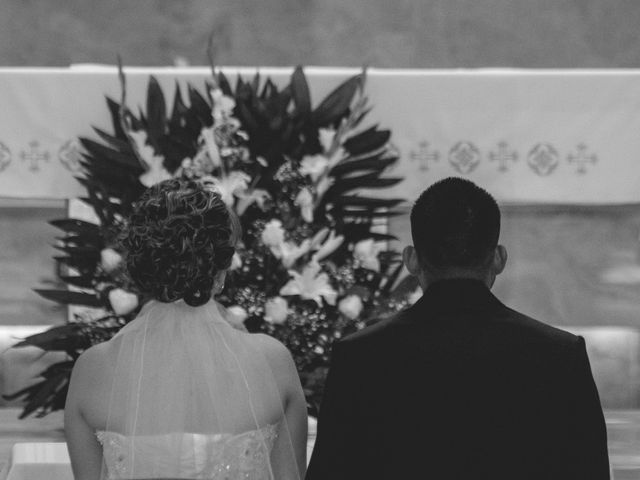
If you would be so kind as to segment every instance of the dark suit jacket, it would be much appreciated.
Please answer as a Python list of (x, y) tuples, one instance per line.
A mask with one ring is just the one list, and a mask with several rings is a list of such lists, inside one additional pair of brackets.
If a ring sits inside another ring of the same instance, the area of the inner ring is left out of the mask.
[(375, 479), (501, 479), (570, 480), (609, 479), (609, 471), (605, 422), (582, 338), (541, 323), (506, 307), (480, 282), (469, 280), (449, 280), (432, 284), (416, 304), (392, 318), (350, 336), (335, 345), (319, 419), (317, 439), (306, 480)]

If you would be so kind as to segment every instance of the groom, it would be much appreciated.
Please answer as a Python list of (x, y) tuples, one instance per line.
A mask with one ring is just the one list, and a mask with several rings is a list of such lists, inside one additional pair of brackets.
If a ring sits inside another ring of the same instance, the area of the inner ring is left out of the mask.
[(410, 273), (417, 277), (425, 293), (417, 303), (399, 314), (336, 343), (319, 418), (318, 433), (306, 480), (368, 479), (561, 480), (609, 479), (605, 422), (583, 339), (535, 320), (504, 306), (490, 291), (497, 275), (502, 272), (508, 259), (506, 249), (498, 243), (501, 216), (497, 204), (488, 193), (471, 182), (457, 178), (449, 178), (431, 186), (419, 197), (411, 212), (413, 244), (404, 250), (404, 262)]

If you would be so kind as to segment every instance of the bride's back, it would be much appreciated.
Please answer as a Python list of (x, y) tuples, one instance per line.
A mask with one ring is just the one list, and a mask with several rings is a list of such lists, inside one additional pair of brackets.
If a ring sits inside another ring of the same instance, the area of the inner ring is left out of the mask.
[(206, 305), (194, 309), (183, 302), (167, 304), (151, 302), (143, 308), (142, 313), (110, 341), (95, 347), (85, 355), (97, 357), (91, 362), (97, 366), (90, 376), (95, 387), (87, 390), (90, 396), (84, 403), (87, 420), (96, 429), (136, 435), (166, 434), (175, 431), (211, 434), (237, 434), (279, 423), (283, 415), (283, 405), (289, 382), (278, 365), (287, 354), (282, 345), (269, 336), (250, 334), (235, 329), (223, 319), (224, 310), (212, 301)]
[[(175, 178), (154, 186), (145, 192), (134, 207), (121, 242), (125, 255), (127, 272), (139, 296), (148, 300), (135, 319), (122, 328), (111, 340), (86, 351), (76, 363), (70, 385), (65, 417), (70, 454), (74, 471), (80, 478), (148, 478), (271, 479), (298, 478), (304, 469), (303, 438), (307, 434), (304, 398), (290, 354), (280, 343), (265, 335), (252, 335), (235, 329), (227, 322), (224, 309), (211, 298), (220, 291), (233, 256), (236, 234), (230, 213), (218, 194), (193, 181)], [(288, 425), (295, 420), (297, 440), (294, 448)]]

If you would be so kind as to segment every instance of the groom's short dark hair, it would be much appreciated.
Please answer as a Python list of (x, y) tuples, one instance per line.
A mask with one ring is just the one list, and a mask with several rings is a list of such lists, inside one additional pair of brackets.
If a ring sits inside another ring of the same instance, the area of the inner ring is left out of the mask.
[(438, 269), (453, 267), (475, 269), (488, 265), (498, 242), (500, 230), (500, 211), (494, 198), (487, 192), (470, 181), (460, 178), (450, 177), (435, 183), (423, 192), (413, 206), (411, 213), (411, 227), (414, 246), (421, 262)]

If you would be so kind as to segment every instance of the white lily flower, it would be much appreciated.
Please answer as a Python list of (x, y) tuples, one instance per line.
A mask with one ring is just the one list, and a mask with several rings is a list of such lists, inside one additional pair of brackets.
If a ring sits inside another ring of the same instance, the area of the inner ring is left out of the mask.
[(329, 165), (329, 159), (323, 155), (307, 155), (302, 159), (299, 171), (302, 175), (308, 175), (314, 183), (325, 174)]
[(313, 196), (309, 188), (305, 187), (300, 190), (295, 200), (295, 204), (300, 207), (301, 213), (302, 218), (308, 223), (313, 223), (313, 215), (314, 201)]
[(321, 266), (316, 262), (311, 262), (304, 268), (302, 274), (292, 270), (288, 272), (292, 278), (288, 283), (281, 288), (280, 295), (297, 295), (304, 299), (314, 300), (320, 306), (323, 299), (330, 305), (335, 305), (337, 296), (337, 293), (329, 283), (329, 275), (325, 272), (321, 272)]
[(230, 117), (234, 108), (235, 108), (236, 103), (234, 99), (224, 94), (220, 88), (216, 88), (209, 91), (213, 102), (212, 115), (214, 120), (218, 121), (226, 117)]
[(298, 259), (310, 251), (311, 243), (310, 239), (305, 239), (300, 245), (296, 245), (290, 242), (283, 242), (280, 246), (280, 254), (275, 257), (280, 258), (285, 268), (289, 268), (293, 266)]
[(332, 230), (329, 235), (329, 236), (323, 243), (315, 254), (314, 253), (313, 259), (318, 262), (325, 258), (331, 254), (342, 244), (344, 240), (344, 236), (340, 235), (336, 236), (336, 232)]
[(384, 249), (383, 245), (374, 241), (374, 239), (368, 239), (359, 242), (355, 245), (354, 252), (354, 257), (361, 267), (376, 271), (380, 271), (380, 262), (377, 255)]
[(318, 131), (319, 140), (324, 152), (328, 152), (332, 148), (336, 133), (335, 129), (320, 128)]
[(213, 167), (216, 168), (220, 167), (222, 164), (220, 153), (215, 137), (215, 132), (214, 127), (205, 128), (201, 130), (198, 140), (199, 144), (203, 147), (209, 158)]
[(322, 229), (315, 234), (311, 242), (311, 248), (316, 248), (320, 246), (325, 240), (327, 237), (329, 233), (329, 229), (327, 227), (323, 227)]
[(334, 182), (334, 178), (328, 176), (324, 176), (318, 183), (316, 187), (317, 197), (318, 202), (325, 194), (328, 189), (332, 186)]
[(251, 178), (245, 173), (241, 171), (233, 171), (228, 174), (220, 177), (208, 176), (201, 179), (204, 184), (211, 187), (219, 193), (226, 205), (230, 206), (234, 205), (235, 197), (241, 197), (247, 189)]
[(333, 168), (335, 166), (345, 157), (346, 153), (346, 151), (341, 147), (339, 147), (333, 153), (329, 159), (329, 169)]
[(140, 182), (147, 187), (150, 187), (165, 180), (172, 178), (172, 175), (164, 168), (164, 157), (155, 154), (154, 148), (147, 144), (147, 133), (143, 130), (131, 131), (128, 132), (135, 145), (134, 145), (139, 157), (145, 165), (146, 172), (139, 176)]
[(240, 194), (238, 203), (236, 209), (238, 215), (241, 216), (246, 210), (250, 206), (254, 203), (257, 203), (260, 208), (264, 209), (265, 202), (271, 198), (270, 194), (266, 190), (260, 189), (255, 189), (250, 192), (244, 192)]

